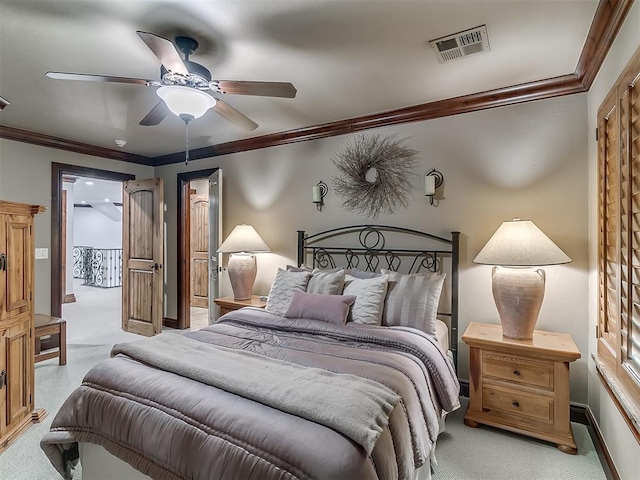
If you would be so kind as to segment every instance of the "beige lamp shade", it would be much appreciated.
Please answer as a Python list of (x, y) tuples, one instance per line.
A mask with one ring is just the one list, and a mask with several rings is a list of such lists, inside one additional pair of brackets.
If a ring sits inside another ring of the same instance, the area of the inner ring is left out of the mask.
[(249, 225), (244, 224), (240, 225), (237, 225), (234, 229), (220, 246), (217, 251), (220, 253), (236, 253), (240, 252), (253, 253), (266, 253), (271, 252), (269, 248), (253, 227)]
[(495, 265), (492, 271), (492, 291), (501, 322), (504, 337), (529, 341), (532, 337), (544, 296), (545, 286), (545, 273), (542, 269), (526, 268), (530, 267), (568, 263), (572, 260), (532, 222), (528, 220), (515, 219), (503, 223), (489, 240), (473, 261), (477, 263)]
[(474, 263), (493, 265), (521, 267), (528, 266), (539, 266), (569, 263), (571, 259), (530, 220), (521, 220), (516, 218), (511, 221), (505, 221), (498, 229), (474, 259)]
[(230, 281), (234, 295), (234, 300), (247, 300), (251, 298), (253, 285), (257, 274), (257, 267), (255, 257), (251, 254), (256, 253), (265, 253), (270, 252), (269, 248), (251, 225), (237, 225), (224, 242), (222, 243), (217, 251), (221, 253), (231, 253), (227, 267)]

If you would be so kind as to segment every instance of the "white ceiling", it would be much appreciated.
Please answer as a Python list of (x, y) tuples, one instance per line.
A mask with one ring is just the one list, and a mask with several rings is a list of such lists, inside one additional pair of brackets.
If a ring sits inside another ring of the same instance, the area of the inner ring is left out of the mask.
[(74, 204), (81, 204), (118, 203), (122, 203), (122, 182), (103, 180), (91, 178), (79, 177), (73, 184), (73, 198)]
[[(53, 80), (43, 76), (48, 70), (152, 79), (159, 80), (159, 61), (135, 33), (137, 29), (174, 39), (177, 34), (195, 37), (201, 47), (190, 59), (207, 66), (216, 80), (291, 81), (298, 90), (296, 99), (222, 95), (222, 99), (258, 123), (258, 129), (247, 134), (211, 111), (189, 125), (191, 149), (245, 138), (315, 125), (566, 74), (574, 72), (597, 6), (598, 0), (211, 0), (203, 1), (131, 0), (0, 0), (0, 95), (12, 102), (0, 114), (0, 124), (117, 150), (115, 139), (127, 140), (124, 152), (154, 156), (185, 150), (184, 123), (171, 114), (159, 126), (145, 127), (137, 124), (158, 101), (154, 87), (117, 84)], [(427, 41), (486, 23), (491, 52), (440, 65)]]

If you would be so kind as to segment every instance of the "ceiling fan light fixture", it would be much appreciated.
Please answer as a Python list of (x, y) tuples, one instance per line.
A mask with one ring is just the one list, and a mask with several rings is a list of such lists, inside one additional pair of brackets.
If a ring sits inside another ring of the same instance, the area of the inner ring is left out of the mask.
[(191, 87), (175, 86), (163, 86), (157, 89), (156, 93), (166, 104), (169, 110), (177, 116), (188, 115), (194, 118), (200, 118), (209, 109), (216, 105), (216, 101), (213, 97), (202, 91)]

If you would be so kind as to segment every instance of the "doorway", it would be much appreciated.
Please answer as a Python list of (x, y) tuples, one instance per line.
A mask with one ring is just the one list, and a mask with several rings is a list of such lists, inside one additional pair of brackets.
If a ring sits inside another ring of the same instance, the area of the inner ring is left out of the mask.
[(68, 249), (63, 254), (63, 234), (66, 230), (63, 220), (63, 186), (65, 177), (79, 177), (122, 182), (135, 179), (135, 175), (64, 164), (52, 163), (52, 186), (51, 237), (51, 316), (62, 317), (62, 306), (65, 296), (63, 274), (65, 279), (70, 278), (63, 266), (63, 260), (66, 260)]
[[(84, 167), (53, 163), (52, 168), (51, 255), (51, 315), (67, 319), (67, 344), (90, 336), (103, 338), (107, 334), (116, 339), (121, 337), (121, 277), (120, 270), (122, 238), (121, 218), (122, 202), (122, 182), (133, 179), (133, 175), (106, 171)], [(57, 336), (43, 342), (44, 348), (57, 346)]]
[(177, 174), (178, 198), (178, 273), (177, 277), (178, 289), (177, 303), (178, 317), (176, 325), (166, 324), (175, 328), (186, 329), (202, 327), (213, 323), (217, 317), (217, 308), (214, 301), (219, 295), (219, 255), (217, 251), (221, 226), (221, 170), (216, 168)]

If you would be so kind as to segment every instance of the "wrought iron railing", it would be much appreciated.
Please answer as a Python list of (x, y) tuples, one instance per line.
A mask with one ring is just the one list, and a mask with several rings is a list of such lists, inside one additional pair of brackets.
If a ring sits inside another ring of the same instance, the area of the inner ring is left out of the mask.
[(122, 285), (122, 249), (100, 249), (87, 246), (74, 246), (73, 254), (74, 258), (73, 273), (73, 277), (83, 279), (83, 285), (102, 287), (103, 288), (118, 287)]

